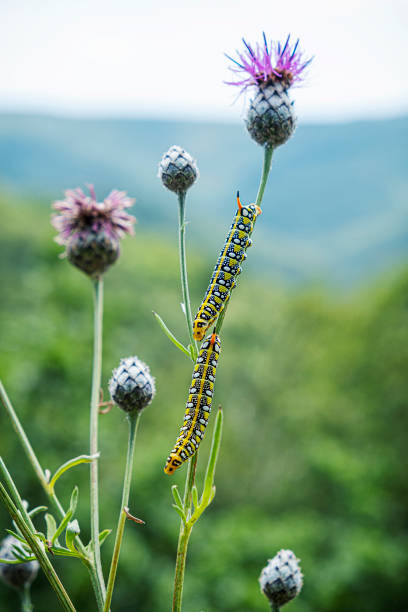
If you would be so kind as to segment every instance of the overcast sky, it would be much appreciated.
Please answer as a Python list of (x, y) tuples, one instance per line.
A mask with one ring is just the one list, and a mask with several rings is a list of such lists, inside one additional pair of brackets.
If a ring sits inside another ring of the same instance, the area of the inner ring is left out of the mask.
[(308, 71), (308, 77), (302, 88), (292, 89), (300, 118), (309, 121), (333, 121), (369, 117), (394, 116), (408, 112), (408, 0), (234, 0), (0, 0), (0, 109), (49, 111), (69, 115), (150, 116), (154, 117), (233, 120), (243, 116), (244, 98), (234, 103), (237, 91), (223, 83), (230, 75), (224, 52), (231, 54), (242, 47), (241, 37), (256, 43), (264, 29), (268, 37), (283, 40), (289, 32), (300, 39), (304, 52), (315, 57)]

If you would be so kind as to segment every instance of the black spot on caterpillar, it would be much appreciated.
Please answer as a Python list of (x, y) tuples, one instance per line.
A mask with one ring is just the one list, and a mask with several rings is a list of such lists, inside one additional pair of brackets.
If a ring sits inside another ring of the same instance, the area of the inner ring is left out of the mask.
[(217, 364), (221, 348), (221, 342), (219, 337), (214, 333), (207, 336), (200, 349), (193, 372), (193, 377), (186, 406), (183, 425), (174, 447), (167, 460), (164, 470), (165, 474), (171, 474), (196, 452), (205, 432), (210, 412), (214, 388)]
[(257, 216), (261, 213), (261, 209), (254, 204), (243, 206), (240, 201), (238, 192), (237, 196), (238, 208), (228, 234), (223, 248), (219, 256), (203, 301), (194, 320), (193, 327), (193, 337), (201, 342), (206, 331), (219, 316), (229, 299), (232, 291), (236, 284), (236, 277), (241, 271), (240, 262), (246, 259), (246, 249), (253, 243), (250, 239)]

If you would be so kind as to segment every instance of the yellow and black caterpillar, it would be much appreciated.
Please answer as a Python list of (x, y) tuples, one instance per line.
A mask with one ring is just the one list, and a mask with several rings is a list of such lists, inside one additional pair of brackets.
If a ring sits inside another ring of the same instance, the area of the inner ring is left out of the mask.
[(207, 336), (200, 349), (194, 369), (192, 381), (187, 402), (183, 425), (174, 447), (167, 460), (164, 470), (166, 474), (171, 474), (196, 452), (204, 434), (210, 413), (216, 373), (216, 369), (221, 347), (220, 337), (214, 333)]
[(225, 307), (236, 284), (235, 278), (241, 271), (240, 262), (246, 259), (246, 250), (252, 243), (250, 237), (254, 228), (256, 218), (261, 212), (260, 207), (254, 204), (243, 206), (240, 201), (238, 192), (237, 197), (238, 208), (226, 239), (225, 244), (219, 256), (215, 267), (204, 299), (193, 322), (193, 338), (201, 342), (207, 329), (217, 318)]

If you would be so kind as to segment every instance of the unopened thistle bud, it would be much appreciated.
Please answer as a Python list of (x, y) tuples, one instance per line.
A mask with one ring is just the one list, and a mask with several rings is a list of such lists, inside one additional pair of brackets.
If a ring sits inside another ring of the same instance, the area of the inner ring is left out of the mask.
[(303, 576), (299, 565), (299, 561), (291, 550), (287, 550), (281, 549), (274, 558), (268, 561), (268, 564), (262, 571), (259, 579), (261, 590), (274, 606), (279, 608), (293, 599), (299, 594), (303, 584)]
[(284, 143), (292, 134), (296, 126), (296, 116), (287, 91), (293, 84), (302, 80), (301, 74), (312, 59), (305, 60), (298, 48), (299, 40), (292, 46), (288, 37), (284, 45), (272, 41), (268, 44), (265, 34), (263, 34), (263, 43), (254, 47), (242, 39), (246, 49), (241, 53), (237, 52), (238, 61), (227, 56), (235, 65), (229, 69), (241, 77), (238, 81), (226, 83), (238, 86), (245, 90), (249, 88), (254, 88), (254, 96), (251, 101), (245, 122), (250, 135), (258, 144), (274, 148)]
[(128, 413), (135, 411), (140, 411), (150, 404), (155, 394), (155, 387), (154, 378), (151, 376), (149, 367), (137, 357), (135, 356), (121, 359), (119, 367), (115, 369), (109, 382), (109, 389), (112, 400), (123, 410)]
[(60, 213), (52, 215), (52, 223), (59, 233), (55, 240), (66, 247), (65, 255), (71, 263), (93, 278), (98, 278), (116, 261), (120, 253), (120, 240), (126, 234), (132, 234), (135, 218), (123, 210), (133, 204), (134, 200), (127, 197), (125, 192), (114, 190), (107, 196), (103, 202), (97, 202), (94, 190), (90, 185), (90, 196), (88, 196), (79, 188), (65, 192), (65, 199), (54, 203), (52, 207)]
[[(14, 564), (0, 563), (0, 578), (8, 585), (17, 589), (23, 589), (28, 586), (33, 582), (37, 575), (39, 567), (39, 563), (35, 560), (22, 563)], [(2, 541), (0, 548), (0, 558), (12, 561), (17, 559), (13, 551), (13, 547), (21, 544), (14, 536), (9, 535)]]
[(159, 164), (158, 176), (161, 180), (164, 186), (170, 190), (177, 193), (183, 193), (192, 186), (199, 176), (199, 171), (196, 162), (189, 153), (179, 146), (173, 145), (163, 156)]

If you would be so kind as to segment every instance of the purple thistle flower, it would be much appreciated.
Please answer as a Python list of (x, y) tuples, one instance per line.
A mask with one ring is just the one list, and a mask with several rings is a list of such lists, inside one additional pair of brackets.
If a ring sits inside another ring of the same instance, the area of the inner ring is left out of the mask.
[(64, 200), (56, 201), (52, 206), (58, 213), (52, 215), (51, 223), (59, 233), (55, 240), (66, 247), (65, 254), (71, 262), (92, 277), (97, 277), (105, 271), (119, 256), (119, 242), (125, 235), (134, 233), (133, 226), (136, 219), (124, 210), (133, 204), (134, 199), (127, 197), (126, 192), (116, 190), (112, 190), (103, 202), (97, 202), (93, 185), (88, 185), (90, 196), (85, 194), (81, 188), (66, 191)]
[(271, 83), (281, 82), (288, 89), (293, 83), (302, 81), (302, 73), (314, 58), (305, 59), (302, 53), (298, 48), (299, 38), (292, 47), (289, 34), (284, 45), (279, 42), (272, 41), (268, 44), (265, 33), (263, 33), (263, 43), (253, 47), (242, 38), (245, 48), (242, 53), (237, 51), (238, 61), (231, 57), (226, 55), (235, 65), (229, 69), (239, 76), (246, 75), (243, 79), (226, 83), (232, 85), (242, 87), (244, 90), (252, 86), (265, 86)]
[(271, 41), (268, 45), (265, 33), (263, 33), (263, 43), (253, 47), (243, 39), (245, 47), (243, 53), (237, 52), (238, 60), (226, 55), (235, 64), (229, 69), (240, 78), (228, 84), (240, 87), (244, 91), (250, 87), (255, 89), (245, 121), (248, 130), (252, 138), (259, 144), (272, 149), (284, 143), (293, 134), (296, 124), (296, 116), (288, 92), (291, 85), (302, 80), (302, 73), (312, 59), (305, 59), (298, 47), (299, 40), (292, 47), (289, 34), (284, 45), (278, 42)]

